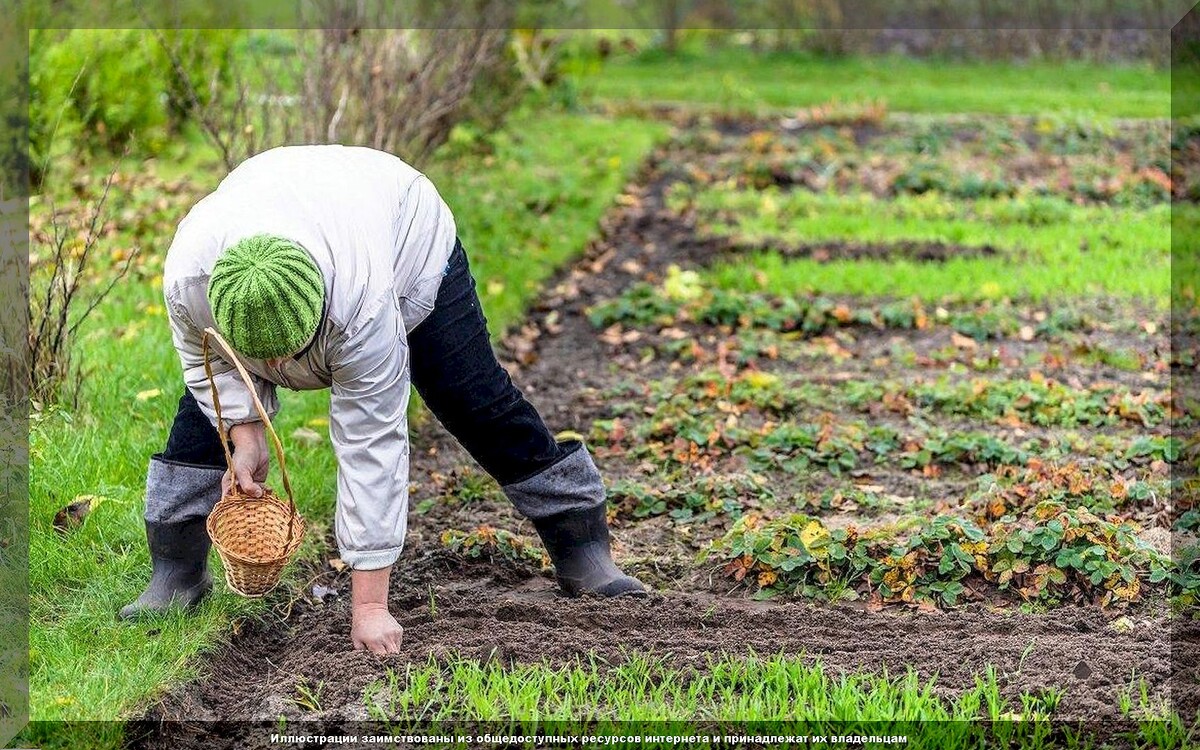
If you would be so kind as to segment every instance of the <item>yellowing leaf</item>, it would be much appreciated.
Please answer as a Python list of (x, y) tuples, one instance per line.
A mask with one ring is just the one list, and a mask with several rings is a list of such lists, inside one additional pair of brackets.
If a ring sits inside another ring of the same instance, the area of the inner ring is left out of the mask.
[(828, 530), (818, 521), (812, 520), (802, 530), (800, 534), (801, 541), (808, 550), (815, 555), (818, 550), (823, 551), (824, 543), (828, 538), (829, 534)]
[(162, 394), (160, 389), (155, 388), (155, 389), (144, 390), (137, 393), (135, 397), (137, 401), (146, 401), (157, 397)]
[(677, 265), (671, 264), (667, 270), (667, 276), (662, 285), (665, 296), (672, 301), (683, 302), (694, 300), (703, 295), (703, 288), (699, 274), (692, 270), (683, 270)]
[(775, 385), (779, 382), (779, 377), (773, 374), (756, 370), (749, 370), (742, 377), (743, 382), (755, 389), (764, 389), (769, 388)]

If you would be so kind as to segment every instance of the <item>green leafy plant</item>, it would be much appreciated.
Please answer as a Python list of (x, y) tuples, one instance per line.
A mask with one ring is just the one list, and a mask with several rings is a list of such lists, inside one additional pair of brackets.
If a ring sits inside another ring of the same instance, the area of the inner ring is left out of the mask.
[(756, 513), (743, 516), (702, 554), (724, 560), (724, 572), (736, 581), (751, 583), (762, 597), (780, 595), (827, 599), (868, 594), (878, 602), (953, 606), (972, 593), (969, 584), (1015, 594), (1029, 602), (1094, 601), (1102, 606), (1121, 606), (1142, 598), (1148, 586), (1173, 596), (1183, 606), (1193, 606), (1200, 591), (1200, 552), (1192, 549), (1179, 565), (1137, 536), (1138, 526), (1125, 521), (1101, 519), (1083, 508), (1069, 508), (1061, 503), (1043, 502), (1020, 516), (1010, 515), (984, 526), (954, 515), (939, 515), (902, 537), (893, 528), (866, 532), (851, 528), (830, 530), (819, 520), (800, 513), (764, 522)]
[(768, 504), (775, 501), (774, 494), (763, 477), (750, 473), (738, 473), (679, 478), (676, 482), (668, 480), (654, 486), (631, 480), (619, 480), (608, 489), (609, 504), (615, 507), (618, 515), (628, 515), (638, 519), (666, 514), (677, 522), (702, 522), (720, 515), (739, 518), (750, 505)]
[(1123, 475), (1100, 462), (1081, 464), (1075, 461), (1051, 462), (1032, 457), (1025, 466), (1001, 465), (993, 473), (980, 478), (979, 489), (968, 497), (966, 504), (981, 518), (993, 521), (1012, 514), (1023, 513), (1046, 501), (1059, 502), (1070, 508), (1080, 507), (1095, 513), (1111, 513), (1153, 505), (1156, 498), (1165, 498), (1168, 492), (1168, 479), (1145, 473), (1140, 477)]
[(470, 531), (450, 529), (443, 532), (440, 538), (443, 545), (469, 559), (486, 559), (490, 561), (502, 560), (521, 565), (533, 564), (541, 569), (549, 568), (549, 558), (539, 545), (506, 530), (484, 525)]
[(891, 551), (878, 559), (871, 571), (871, 581), (878, 586), (878, 593), (884, 602), (929, 602), (954, 606), (965, 591), (962, 580), (976, 568), (978, 556), (986, 550), (985, 533), (971, 521), (951, 516), (938, 516), (911, 534), (906, 541), (893, 547)]
[(1044, 501), (1022, 516), (1005, 516), (992, 525), (988, 547), (988, 564), (982, 575), (1001, 589), (1013, 588), (1026, 600), (1048, 600), (1097, 601), (1103, 605), (1126, 603), (1140, 598), (1143, 581), (1157, 585), (1168, 580), (1174, 567), (1170, 558), (1160, 553), (1137, 535), (1138, 526), (1126, 521), (1101, 519), (1085, 508), (1071, 508), (1059, 502)]
[(844, 584), (857, 578), (871, 566), (871, 561), (862, 553), (857, 532), (852, 529), (829, 530), (818, 520), (803, 514), (795, 514), (768, 521), (754, 514), (747, 514), (738, 520), (724, 537), (718, 540), (702, 553), (704, 560), (716, 556), (726, 560), (724, 571), (736, 581), (752, 581), (763, 596), (785, 595), (819, 599), (828, 599), (854, 595), (853, 590)]

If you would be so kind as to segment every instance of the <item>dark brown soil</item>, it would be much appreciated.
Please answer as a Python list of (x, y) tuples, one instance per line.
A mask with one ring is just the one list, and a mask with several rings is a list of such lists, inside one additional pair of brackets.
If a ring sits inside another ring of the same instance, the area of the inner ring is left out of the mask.
[(942, 262), (955, 258), (992, 256), (1000, 252), (991, 245), (975, 246), (964, 246), (938, 241), (927, 242), (905, 241), (890, 243), (872, 243), (839, 241), (778, 246), (774, 244), (762, 243), (751, 247), (734, 246), (730, 251), (742, 254), (759, 250), (772, 250), (785, 257), (794, 258), (805, 257), (821, 262), (840, 260), (889, 260), (906, 259), (927, 262)]
[[(723, 653), (796, 654), (819, 660), (830, 670), (903, 672), (911, 667), (950, 695), (972, 685), (989, 664), (996, 668), (1007, 696), (1052, 687), (1066, 690), (1055, 718), (1093, 719), (1118, 717), (1117, 696), (1136, 677), (1146, 679), (1153, 701), (1174, 698), (1187, 716), (1195, 713), (1197, 629), (1181, 625), (1158, 604), (1144, 603), (1126, 612), (1107, 612), (1095, 607), (1059, 607), (1037, 615), (1018, 608), (976, 604), (942, 612), (752, 601), (719, 572), (695, 561), (695, 545), (667, 519), (619, 520), (614, 530), (616, 556), (630, 570), (655, 587), (657, 593), (645, 600), (568, 600), (558, 595), (549, 576), (506, 563), (468, 562), (448, 552), (437, 540), (442, 530), (489, 524), (531, 537), (532, 529), (495, 494), (468, 504), (442, 498), (412, 517), (407, 547), (392, 576), (391, 607), (406, 630), (402, 654), (385, 658), (350, 650), (349, 578), (324, 567), (293, 576), (311, 588), (275, 594), (277, 606), (262, 621), (244, 624), (236, 637), (207, 663), (205, 678), (172, 691), (146, 713), (147, 722), (303, 720), (350, 721), (368, 718), (362, 690), (390, 669), (434, 657), (457, 655), (508, 663), (563, 662), (586, 655), (619, 662), (632, 652), (655, 652), (682, 666), (702, 666), (707, 657)], [(664, 213), (662, 194), (666, 177), (651, 162), (621, 208), (604, 219), (602, 236), (579, 262), (552, 281), (525, 327), (506, 338), (506, 358), (514, 378), (555, 430), (587, 431), (608, 406), (602, 394), (625, 376), (662, 377), (667, 365), (658, 361), (637, 372), (637, 347), (608, 344), (586, 318), (585, 309), (642, 279), (662, 277), (668, 264), (699, 265), (713, 261), (724, 249)], [(446, 475), (472, 465), (464, 453), (431, 419), (414, 430), (411, 472), (419, 488), (412, 503), (435, 496)], [(187, 747), (195, 729), (171, 722), (133, 739), (137, 747)], [(867, 362), (889, 345), (888, 333), (867, 331), (848, 345)], [(597, 459), (607, 478), (636, 475), (638, 469), (620, 456), (598, 452)], [(293, 700), (304, 681), (324, 683), (319, 710), (304, 710)], [(1160, 342), (1111, 331), (1097, 333), (1153, 355)], [(904, 333), (914, 348), (925, 351), (946, 331)], [(945, 494), (958, 493), (976, 472), (968, 469), (945, 478)], [(888, 475), (895, 491), (920, 485), (919, 477)], [(319, 601), (311, 595), (313, 582), (337, 592)], [(1113, 370), (1111, 380), (1132, 380), (1134, 376)], [(204, 747), (222, 747), (217, 737), (208, 736)], [(1038, 345), (1012, 341), (1017, 348)]]
[[(618, 663), (631, 652), (654, 652), (682, 667), (703, 666), (707, 657), (723, 653), (796, 654), (819, 660), (834, 671), (886, 671), (894, 676), (913, 668), (948, 695), (972, 684), (988, 665), (995, 666), (1007, 695), (1057, 686), (1067, 690), (1059, 715), (1065, 718), (1116, 718), (1115, 695), (1137, 675), (1154, 685), (1159, 699), (1168, 680), (1185, 676), (1174, 668), (1167, 619), (1154, 615), (1134, 617), (1131, 631), (1118, 634), (1105, 614), (1093, 608), (1062, 608), (1041, 616), (969, 607), (942, 614), (903, 612), (870, 613), (854, 609), (752, 602), (736, 598), (665, 591), (644, 600), (568, 600), (558, 595), (549, 579), (534, 576), (520, 583), (493, 580), (485, 567), (465, 567), (440, 554), (405, 554), (392, 593), (393, 608), (406, 632), (401, 655), (382, 657), (349, 650), (348, 580), (330, 581), (343, 595), (327, 605), (300, 604), (287, 621), (273, 619), (246, 627), (239, 639), (212, 661), (207, 679), (180, 689), (149, 713), (147, 720), (250, 721), (286, 717), (295, 721), (366, 720), (361, 691), (388, 670), (433, 656), (458, 655), (507, 663), (564, 662), (587, 655)], [(298, 684), (324, 682), (320, 711), (305, 711), (292, 702)], [(177, 746), (168, 726), (148, 747)], [(430, 615), (429, 586), (436, 592), (436, 614)]]

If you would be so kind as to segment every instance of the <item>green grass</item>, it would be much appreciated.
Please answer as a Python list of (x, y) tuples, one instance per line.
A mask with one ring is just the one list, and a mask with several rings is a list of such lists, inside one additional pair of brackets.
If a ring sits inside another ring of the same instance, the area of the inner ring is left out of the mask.
[[(77, 411), (46, 411), (32, 425), (30, 482), (31, 708), (36, 720), (110, 720), (131, 715), (165, 684), (196, 675), (197, 656), (226, 635), (232, 618), (261, 612), (263, 606), (220, 591), (191, 617), (172, 616), (147, 624), (118, 624), (114, 612), (138, 594), (149, 572), (141, 514), (146, 461), (164, 443), (181, 385), (157, 284), (125, 282), (85, 326), (77, 354), (89, 372)], [(456, 214), (495, 333), (516, 320), (548, 273), (581, 249), (607, 207), (666, 127), (654, 123), (555, 113), (519, 115), (495, 140), (494, 154), (482, 154), (479, 143), (455, 146), (427, 170)], [(310, 422), (320, 433), (327, 408), (327, 393), (285, 394), (278, 428), (287, 445), (298, 501), (312, 528), (302, 554), (312, 558), (324, 551), (321, 543), (333, 510), (335, 462), (327, 442), (310, 448), (287, 439), (295, 429)], [(55, 512), (78, 495), (103, 496), (81, 528), (62, 536), (51, 525)], [(194, 178), (214, 185), (220, 175), (211, 170)], [(145, 251), (164, 254), (168, 240)], [(135, 394), (156, 390), (161, 394), (140, 400)]]
[[(1049, 722), (1068, 691), (1054, 687), (1007, 698), (1002, 695), (1002, 677), (989, 666), (969, 685), (948, 693), (939, 687), (936, 676), (921, 677), (911, 670), (902, 675), (833, 673), (804, 656), (713, 656), (695, 667), (678, 668), (653, 655), (635, 654), (613, 666), (589, 657), (554, 666), (547, 663), (511, 666), (456, 657), (390, 670), (385, 678), (368, 686), (362, 695), (369, 717), (402, 732), (408, 722), (437, 722), (451, 732), (455, 721), (487, 722), (492, 733), (631, 734), (661, 736), (697, 734), (854, 734), (907, 735), (909, 746), (935, 748), (1004, 746), (1013, 748), (1094, 747), (1088, 732), (1059, 731)], [(1136, 746), (1185, 748), (1192, 732), (1181, 720), (1152, 703), (1144, 683), (1135, 683), (1122, 693), (1120, 714), (1137, 723), (1130, 739)], [(329, 707), (308, 701), (321, 687), (297, 684), (297, 693), (312, 711)], [(674, 744), (664, 739), (650, 746)]]
[(702, 105), (747, 112), (810, 106), (836, 99), (841, 101), (884, 100), (892, 111), (943, 113), (973, 112), (1012, 115), (1042, 115), (1048, 113), (1075, 113), (1092, 117), (1170, 117), (1171, 73), (1147, 65), (1099, 66), (1078, 62), (1031, 62), (1023, 64), (912, 59), (901, 57), (855, 57), (822, 59), (800, 54), (756, 54), (744, 49), (730, 48), (703, 54), (687, 54), (671, 57), (658, 53), (619, 58), (578, 76), (582, 89), (605, 101), (646, 103), (671, 102)]
[(935, 681), (921, 680), (913, 670), (899, 678), (870, 674), (834, 675), (826, 672), (820, 664), (797, 656), (720, 656), (697, 668), (678, 669), (651, 655), (636, 654), (612, 667), (592, 659), (575, 661), (564, 666), (541, 664), (511, 666), (465, 659), (410, 664), (365, 689), (363, 699), (371, 719), (386, 720), (420, 717), (430, 722), (469, 719), (490, 722), (510, 720), (567, 721), (586, 719), (604, 721), (778, 721), (782, 720), (945, 721), (1000, 717), (1014, 709), (1001, 698), (994, 671), (953, 700), (944, 699), (935, 689)]
[[(773, 294), (816, 293), (910, 296), (937, 299), (954, 296), (970, 299), (1011, 297), (1037, 300), (1104, 294), (1138, 298), (1165, 305), (1170, 291), (1171, 213), (1167, 204), (1144, 209), (1072, 205), (1061, 199), (1006, 199), (951, 200), (933, 193), (878, 201), (872, 195), (714, 189), (698, 195), (702, 226), (711, 232), (767, 245), (768, 251), (747, 260), (725, 263), (708, 272), (717, 286), (741, 290), (762, 290)], [(821, 262), (804, 258), (787, 259), (769, 246), (834, 241), (885, 243), (904, 241), (946, 242), (969, 247), (991, 246), (1001, 251), (993, 256), (957, 257), (934, 263), (899, 258)]]

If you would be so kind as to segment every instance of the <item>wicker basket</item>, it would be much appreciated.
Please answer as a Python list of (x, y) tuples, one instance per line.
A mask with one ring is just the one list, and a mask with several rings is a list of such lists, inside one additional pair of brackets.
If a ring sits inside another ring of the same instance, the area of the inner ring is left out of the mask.
[(233, 350), (217, 331), (210, 327), (205, 329), (203, 339), (204, 365), (210, 382), (220, 438), (228, 464), (232, 467), (232, 458), (210, 359), (212, 340), (218, 344), (245, 382), (274, 447), (287, 497), (286, 501), (264, 486), (264, 497), (254, 498), (243, 495), (235, 480), (230, 483), (230, 489), (215, 506), (207, 520), (206, 529), (221, 558), (229, 587), (243, 596), (254, 598), (263, 596), (278, 584), (283, 569), (301, 544), (306, 525), (295, 506), (281, 443), (246, 371)]

